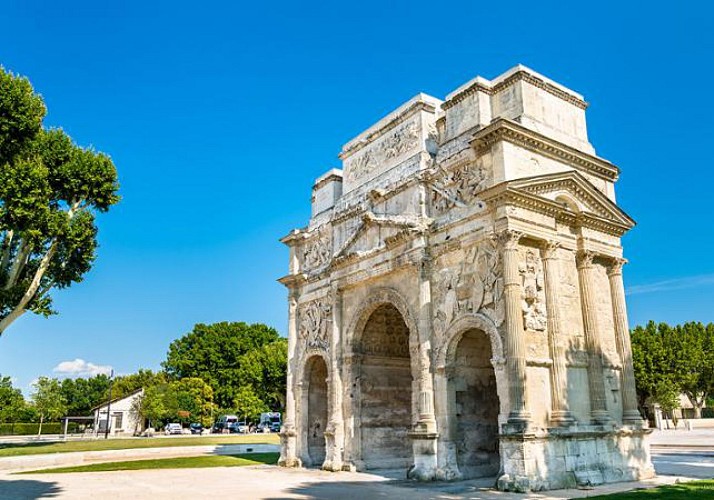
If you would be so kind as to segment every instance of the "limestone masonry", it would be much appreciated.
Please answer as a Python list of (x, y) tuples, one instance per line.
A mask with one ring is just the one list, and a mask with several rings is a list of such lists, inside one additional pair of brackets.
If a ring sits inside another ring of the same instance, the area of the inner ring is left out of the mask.
[(527, 491), (653, 477), (647, 430), (638, 412), (622, 275), (621, 237), (635, 222), (616, 205), (614, 186), (620, 169), (596, 155), (587, 137), (584, 97), (520, 65), (491, 81), (477, 77), (441, 100), (424, 94), (417, 95), (346, 144), (339, 155), (344, 169), (332, 169), (316, 180), (312, 190), (312, 216), (308, 226), (281, 239), (290, 249), (289, 274), (280, 280), (289, 290), (289, 360), (286, 409), (280, 463), (285, 466), (310, 465), (333, 471), (402, 468), (413, 478), (424, 480), (495, 476), (500, 489)]

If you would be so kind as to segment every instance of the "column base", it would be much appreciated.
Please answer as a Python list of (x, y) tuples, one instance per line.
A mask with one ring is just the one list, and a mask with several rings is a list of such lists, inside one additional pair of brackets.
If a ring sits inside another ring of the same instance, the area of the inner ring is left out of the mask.
[(342, 450), (343, 435), (340, 426), (341, 422), (329, 422), (324, 434), (326, 443), (326, 458), (321, 468), (323, 470), (335, 472), (342, 470), (343, 463)]
[(613, 421), (608, 411), (604, 410), (593, 410), (591, 413), (591, 423), (594, 425), (603, 425), (605, 426), (613, 424)]
[(576, 421), (570, 411), (562, 410), (558, 410), (552, 412), (550, 420), (551, 427), (568, 427), (574, 425)]
[(646, 427), (646, 422), (637, 410), (629, 410), (624, 412), (623, 417), (623, 424), (633, 428), (641, 429)]
[(437, 459), (437, 440), (440, 434), (433, 432), (423, 432), (416, 430), (408, 434), (412, 440), (414, 460), (414, 464), (407, 474), (407, 478), (422, 481), (432, 481), (437, 479), (439, 473)]
[(302, 467), (302, 461), (297, 457), (296, 450), (296, 442), (297, 434), (294, 426), (284, 425), (279, 434), (281, 445), (281, 453), (278, 461), (278, 465), (284, 467)]

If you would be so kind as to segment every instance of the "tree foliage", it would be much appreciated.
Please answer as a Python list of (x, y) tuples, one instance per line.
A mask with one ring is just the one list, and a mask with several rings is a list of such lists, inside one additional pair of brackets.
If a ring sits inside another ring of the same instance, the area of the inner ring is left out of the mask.
[(269, 408), (266, 404), (256, 393), (251, 385), (243, 385), (237, 390), (233, 406), (238, 417), (244, 421), (257, 422), (259, 419), (261, 413), (269, 411)]
[(149, 369), (140, 369), (135, 373), (117, 377), (114, 382), (112, 390), (112, 397), (117, 398), (125, 397), (141, 388), (146, 390), (150, 387), (167, 383), (166, 373), (162, 372), (154, 372)]
[(62, 129), (44, 129), (42, 123), (46, 109), (41, 97), (35, 92), (27, 79), (12, 74), (0, 67), (0, 335), (19, 317), (28, 311), (46, 316), (53, 314), (51, 290), (80, 282), (91, 268), (96, 256), (96, 213), (106, 211), (119, 200), (117, 174), (112, 160), (106, 154), (77, 146)]
[(4, 376), (0, 376), (0, 423), (12, 423), (20, 421), (24, 414), (26, 403), (20, 389), (14, 388), (10, 377)]
[(65, 400), (67, 405), (67, 415), (72, 416), (85, 416), (90, 415), (92, 408), (107, 401), (109, 394), (109, 379), (105, 374), (100, 374), (90, 378), (78, 378), (74, 379), (68, 378), (61, 381), (61, 393)]
[(33, 391), (31, 398), (33, 404), (40, 418), (40, 424), (37, 435), (41, 434), (43, 421), (59, 419), (66, 412), (67, 406), (61, 390), (61, 384), (57, 379), (44, 377), (40, 377), (33, 385)]
[(639, 403), (642, 409), (648, 401), (656, 402), (666, 411), (672, 411), (678, 404), (678, 398), (673, 396), (681, 393), (686, 395), (694, 407), (696, 417), (701, 416), (701, 409), (708, 397), (714, 393), (714, 324), (705, 325), (697, 322), (691, 322), (673, 327), (665, 323), (649, 322), (645, 327), (637, 326), (631, 333), (633, 360)]
[(191, 332), (171, 343), (166, 360), (162, 365), (171, 379), (178, 379), (188, 377), (198, 377), (205, 381), (213, 388), (215, 401), (220, 407), (227, 408), (232, 407), (239, 390), (244, 385), (252, 386), (262, 401), (274, 409), (281, 408), (285, 387), (285, 373), (287, 362), (287, 345), (284, 339), (280, 338), (276, 330), (263, 324), (248, 324), (241, 322), (223, 322), (209, 325), (197, 324)]
[(200, 378), (184, 378), (169, 383), (165, 382), (152, 385), (145, 389), (144, 395), (139, 399), (138, 407), (132, 410), (137, 411), (140, 416), (149, 420), (155, 427), (170, 421), (186, 423), (197, 422), (209, 427), (213, 420), (213, 415), (216, 409), (213, 400), (213, 389)]

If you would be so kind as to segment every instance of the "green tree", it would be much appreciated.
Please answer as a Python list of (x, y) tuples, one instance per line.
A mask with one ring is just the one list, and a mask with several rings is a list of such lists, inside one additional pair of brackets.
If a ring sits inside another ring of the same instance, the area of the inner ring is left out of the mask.
[(112, 389), (112, 393), (113, 397), (124, 397), (142, 388), (146, 389), (152, 386), (164, 384), (168, 381), (164, 372), (154, 372), (149, 369), (140, 369), (135, 373), (118, 377), (115, 380)]
[(241, 357), (238, 375), (239, 386), (251, 386), (259, 398), (272, 410), (280, 410), (284, 409), (287, 371), (287, 339), (282, 338), (264, 345), (259, 348), (249, 352)]
[(62, 396), (61, 385), (57, 379), (41, 377), (32, 385), (34, 390), (31, 396), (32, 402), (40, 418), (38, 432), (38, 436), (41, 435), (42, 425), (44, 421), (54, 420), (60, 418), (66, 411), (66, 402)]
[[(213, 389), (200, 378), (188, 377), (171, 383), (170, 388), (176, 395), (177, 408), (175, 413), (176, 419), (185, 423), (198, 422), (207, 427), (211, 425), (213, 421), (213, 415), (216, 409), (213, 399)], [(188, 412), (188, 416), (181, 416), (184, 412)]]
[(148, 419), (152, 427), (158, 428), (169, 419), (179, 406), (175, 398), (175, 394), (169, 390), (169, 384), (165, 383), (148, 387), (140, 399), (140, 406), (137, 410), (142, 417)]
[(4, 376), (0, 376), (0, 423), (13, 423), (19, 421), (23, 415), (24, 409), (26, 405), (23, 395), (19, 389), (13, 387), (10, 377)]
[(77, 146), (61, 129), (44, 130), (42, 123), (46, 110), (41, 97), (35, 93), (28, 80), (12, 74), (0, 67), (0, 335), (18, 318), (27, 311), (46, 316), (53, 315), (51, 290), (66, 287), (81, 281), (94, 262), (97, 243), (96, 212), (105, 212), (119, 200), (116, 169), (110, 158), (105, 154)]
[(667, 407), (672, 411), (672, 393), (687, 395), (694, 408), (695, 417), (701, 416), (701, 409), (714, 389), (714, 324), (705, 326), (701, 323), (691, 322), (673, 327), (665, 323), (656, 324), (650, 321), (644, 328), (639, 326), (632, 330), (631, 337), (637, 393), (641, 410), (650, 402), (659, 403), (663, 410)]
[(67, 415), (72, 416), (85, 416), (89, 415), (94, 407), (104, 402), (108, 399), (109, 379), (105, 374), (100, 374), (90, 378), (64, 379), (61, 383), (61, 392), (67, 404)]
[(269, 411), (268, 407), (256, 393), (252, 386), (248, 385), (243, 385), (237, 390), (233, 405), (238, 416), (244, 420), (254, 422), (258, 421), (261, 413)]
[[(240, 386), (248, 382), (247, 370), (241, 366), (248, 360), (246, 355), (280, 339), (276, 330), (263, 324), (248, 324), (241, 322), (223, 322), (209, 325), (201, 324), (195, 325), (193, 331), (171, 343), (166, 360), (162, 365), (171, 379), (176, 380), (187, 377), (199, 377), (214, 389), (214, 402), (224, 408), (232, 406)], [(279, 388), (268, 389), (272, 392), (284, 393), (285, 380), (282, 380)], [(255, 374), (259, 379), (263, 375)]]

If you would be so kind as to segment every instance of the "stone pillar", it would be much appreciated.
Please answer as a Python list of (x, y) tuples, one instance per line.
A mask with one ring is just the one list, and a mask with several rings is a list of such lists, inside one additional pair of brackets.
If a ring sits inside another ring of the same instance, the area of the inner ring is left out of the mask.
[(296, 289), (290, 289), (289, 295), (288, 338), (288, 364), (286, 390), (286, 395), (285, 416), (280, 433), (281, 447), (281, 454), (278, 462), (280, 466), (289, 467), (301, 467), (301, 462), (297, 455), (297, 432), (295, 423), (296, 409), (294, 375), (296, 367), (295, 360), (298, 336), (298, 315), (297, 311), (298, 293)]
[(644, 423), (638, 409), (631, 345), (625, 299), (624, 285), (622, 274), (622, 266), (628, 261), (616, 257), (608, 268), (608, 275), (609, 279), (615, 331), (618, 351), (622, 366), (622, 389), (623, 423), (641, 428)]
[(542, 246), (542, 257), (544, 269), (547, 318), (548, 340), (550, 354), (552, 361), (552, 367), (550, 372), (551, 400), (551, 423), (555, 426), (562, 426), (571, 425), (575, 420), (570, 411), (567, 390), (567, 368), (561, 335), (562, 329), (561, 325), (560, 310), (559, 284), (560, 280), (557, 253), (560, 243), (556, 241), (546, 241)]
[(437, 456), (437, 440), (438, 436), (434, 411), (434, 394), (431, 367), (432, 314), (431, 303), (431, 262), (429, 254), (425, 254), (420, 264), (419, 275), (419, 310), (417, 338), (418, 342), (418, 365), (419, 371), (418, 388), (419, 392), (418, 403), (418, 419), (415, 427), (410, 434), (412, 440), (414, 457), (414, 466), (409, 472), (409, 477), (420, 480), (432, 480), (436, 478), (438, 469)]
[(342, 469), (343, 462), (344, 440), (343, 394), (341, 366), (342, 348), (341, 344), (342, 334), (342, 292), (334, 285), (331, 292), (332, 303), (332, 313), (330, 347), (330, 363), (328, 421), (325, 431), (326, 447), (326, 459), (322, 466), (323, 470), (338, 471)]
[(506, 230), (497, 235), (501, 248), (504, 282), (505, 320), (506, 326), (506, 352), (509, 392), (510, 412), (508, 418), (509, 429), (515, 431), (522, 431), (526, 430), (530, 421), (530, 413), (527, 406), (526, 381), (526, 346), (521, 304), (521, 282), (519, 272), (519, 262), (518, 243), (523, 234), (512, 230)]
[(591, 405), (591, 420), (593, 424), (608, 424), (611, 420), (607, 409), (605, 396), (604, 375), (602, 361), (602, 346), (597, 318), (593, 277), (594, 270), (593, 261), (595, 253), (591, 251), (584, 250), (577, 252), (577, 264), (581, 301), (581, 306), (586, 345), (588, 353), (588, 375)]

